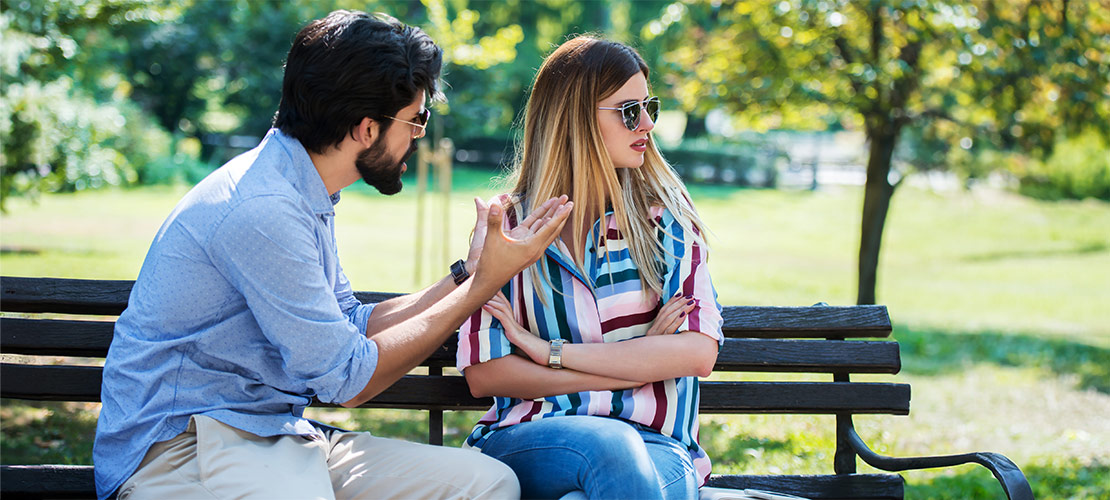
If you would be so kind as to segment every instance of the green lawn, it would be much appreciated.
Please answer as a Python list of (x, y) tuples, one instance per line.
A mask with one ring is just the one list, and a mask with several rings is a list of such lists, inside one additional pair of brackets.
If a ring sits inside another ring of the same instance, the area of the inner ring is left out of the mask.
[[(877, 298), (889, 307), (897, 338), (903, 346), (903, 373), (871, 378), (912, 383), (913, 405), (910, 417), (857, 416), (856, 427), (877, 452), (901, 456), (979, 451), (998, 451), (1015, 460), (1030, 477), (1038, 498), (1110, 498), (1110, 275), (1110, 205), (1099, 202), (1044, 203), (997, 192), (934, 193), (905, 187), (895, 195), (884, 238)], [(721, 303), (766, 305), (851, 304), (855, 296), (855, 266), (862, 192), (854, 187), (801, 193), (694, 186), (690, 191), (711, 231), (711, 267)], [(134, 279), (152, 236), (186, 188), (157, 187), (44, 196), (36, 203), (13, 199), (0, 221), (0, 273), (7, 275)], [(470, 198), (497, 193), (485, 171), (456, 170), (455, 189), (446, 205), (437, 195), (427, 199), (423, 258), (415, 252), (417, 198), (410, 178), (405, 193), (387, 199), (362, 186), (347, 190), (338, 209), (337, 237), (345, 270), (357, 290), (411, 291), (446, 273), (447, 262), (463, 255), (474, 216)], [(720, 472), (830, 473), (833, 448), (832, 417), (716, 416), (703, 418), (702, 439)], [(5, 400), (0, 412), (3, 421), (2, 462), (89, 463), (88, 446), (74, 436), (91, 434), (97, 405), (24, 405)], [(967, 466), (935, 472), (909, 472), (907, 498), (1003, 498), (985, 469)], [(318, 412), (318, 418), (394, 436), (420, 440), (424, 416), (413, 411)], [(472, 413), (448, 414), (448, 443), (458, 444), (477, 416)], [(446, 207), (451, 214), (446, 238), (440, 216)], [(423, 278), (416, 277), (416, 262), (424, 264)], [(437, 246), (446, 240), (448, 258)]]

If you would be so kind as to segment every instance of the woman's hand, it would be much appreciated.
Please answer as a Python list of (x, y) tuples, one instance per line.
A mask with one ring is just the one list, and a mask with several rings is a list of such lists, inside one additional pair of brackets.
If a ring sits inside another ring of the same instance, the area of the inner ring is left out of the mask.
[(532, 361), (543, 366), (547, 366), (550, 353), (550, 347), (549, 343), (527, 331), (517, 322), (513, 314), (511, 305), (507, 298), (499, 291), (492, 299), (482, 306), (484, 310), (500, 321), (510, 343), (523, 350)]
[(661, 335), (674, 333), (685, 320), (688, 313), (693, 310), (698, 300), (690, 296), (682, 296), (679, 292), (664, 304), (660, 309), (655, 319), (646, 334), (647, 336), (656, 335)]

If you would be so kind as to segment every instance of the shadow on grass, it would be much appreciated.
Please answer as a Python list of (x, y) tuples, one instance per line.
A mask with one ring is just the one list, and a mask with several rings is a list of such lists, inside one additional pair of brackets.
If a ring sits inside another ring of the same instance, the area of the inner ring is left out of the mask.
[(980, 363), (992, 363), (1002, 366), (1047, 368), (1059, 375), (1074, 375), (1078, 377), (1080, 388), (1094, 390), (1110, 395), (1110, 350), (1063, 339), (1047, 339), (1028, 335), (988, 332), (956, 333), (938, 330), (912, 330), (896, 327), (894, 337), (901, 345), (903, 373), (930, 375), (960, 371)]
[[(1110, 465), (1094, 462), (1086, 464), (1072, 458), (1071, 460), (1060, 460), (1056, 463), (1037, 463), (1021, 467), (1029, 482), (1035, 498), (1043, 500), (1052, 499), (1110, 499)], [(909, 499), (987, 499), (991, 498), (1006, 499), (1005, 495), (996, 479), (984, 468), (972, 466), (964, 466), (950, 470), (959, 472), (952, 474), (947, 473), (932, 475), (925, 479), (915, 478), (912, 472), (908, 479), (905, 497)]]
[(994, 252), (968, 256), (963, 259), (966, 262), (985, 262), (1009, 259), (1031, 259), (1064, 256), (1062, 257), (1107, 252), (1110, 246), (1103, 242), (1093, 242), (1084, 244), (1071, 249), (1025, 250)]
[(0, 461), (4, 464), (46, 464), (85, 465), (92, 464), (92, 449), (96, 424), (96, 413), (89, 408), (97, 405), (63, 402), (33, 402), (5, 399), (0, 401), (0, 418), (3, 422), (0, 444)]

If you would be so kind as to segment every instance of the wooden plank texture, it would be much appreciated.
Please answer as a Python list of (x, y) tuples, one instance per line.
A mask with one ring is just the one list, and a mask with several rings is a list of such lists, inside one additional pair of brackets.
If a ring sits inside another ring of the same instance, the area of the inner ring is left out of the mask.
[[(782, 372), (822, 373), (840, 372), (855, 373), (898, 373), (900, 368), (898, 343), (882, 341), (843, 341), (768, 339), (736, 339), (728, 338), (718, 356), (715, 371)], [(0, 319), (0, 351), (12, 354), (105, 357), (112, 338), (113, 323), (109, 321), (93, 321), (34, 319), (5, 317)], [(422, 364), (432, 366), (454, 366), (457, 344), (452, 336)]]
[(2, 317), (0, 321), (0, 352), (11, 354), (69, 356), (106, 357), (113, 335), (114, 321), (55, 320)]
[[(731, 306), (723, 307), (724, 335), (732, 337), (779, 338), (875, 338), (889, 337), (891, 330), (890, 320), (885, 305), (865, 306), (819, 306), (797, 307)], [(0, 282), (0, 309), (10, 312), (46, 312), (80, 314), (117, 315), (125, 308), (133, 281), (111, 281), (46, 278), (1, 277)], [(371, 292), (355, 292), (356, 297), (363, 302), (376, 302), (399, 295), (393, 293)]]
[(0, 484), (3, 488), (3, 498), (86, 499), (96, 499), (93, 466), (57, 465), (2, 465), (0, 469)]
[(86, 280), (76, 279), (5, 277), (0, 278), (0, 307), (3, 311), (14, 312), (44, 312), (78, 314), (117, 315), (125, 308), (134, 281), (129, 280)]
[[(797, 413), (830, 414), (844, 411), (852, 413), (909, 414), (910, 386), (903, 384), (835, 382), (701, 382), (701, 409), (702, 413)], [(26, 365), (6, 363), (0, 366), (0, 377), (4, 381), (0, 397), (33, 400), (98, 402), (100, 397), (101, 368), (84, 366)], [(471, 396), (464, 378), (456, 376), (406, 376), (363, 406), (367, 408), (406, 408), (468, 410), (487, 410), (493, 401), (489, 398), (475, 398)]]
[(876, 305), (861, 306), (764, 307), (760, 306), (728, 306), (723, 309), (724, 328), (725, 335), (731, 337), (797, 338), (843, 338), (888, 337), (892, 329), (886, 306)]
[(841, 474), (839, 475), (712, 475), (707, 482), (707, 486), (742, 489), (758, 489), (786, 493), (816, 500), (850, 499), (883, 500), (903, 499), (904, 490), (904, 479), (896, 474)]

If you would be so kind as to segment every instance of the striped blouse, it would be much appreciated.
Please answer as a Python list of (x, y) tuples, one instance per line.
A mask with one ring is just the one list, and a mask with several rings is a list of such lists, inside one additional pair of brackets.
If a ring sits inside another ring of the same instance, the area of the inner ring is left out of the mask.
[[(549, 273), (551, 286), (542, 277), (536, 282), (530, 269), (518, 274), (502, 289), (522, 327), (546, 340), (561, 338), (574, 343), (617, 342), (645, 335), (663, 302), (658, 294), (650, 292), (644, 297), (639, 273), (610, 211), (595, 223), (588, 234), (584, 270), (575, 265), (559, 239), (549, 247), (539, 262)], [(699, 390), (696, 376), (658, 381), (633, 389), (613, 391), (589, 391), (529, 400), (495, 396), (493, 406), (478, 422), (465, 444), (478, 449), (495, 430), (522, 422), (563, 415), (588, 415), (613, 417), (648, 426), (686, 445), (702, 485), (710, 473), (711, 462), (698, 443), (698, 420)], [(663, 287), (666, 298), (680, 291), (700, 300), (676, 332), (693, 330), (723, 342), (721, 308), (707, 268), (707, 249), (686, 237), (681, 226), (667, 209), (658, 206), (649, 213), (663, 229), (656, 232), (668, 252)], [(469, 366), (508, 355), (514, 351), (497, 319), (480, 309), (463, 324), (459, 330), (457, 366), (461, 373)], [(596, 249), (596, 233), (603, 219), (606, 223), (606, 237)], [(506, 229), (515, 223), (511, 213), (505, 219)], [(544, 304), (537, 295), (542, 290), (548, 303)]]

